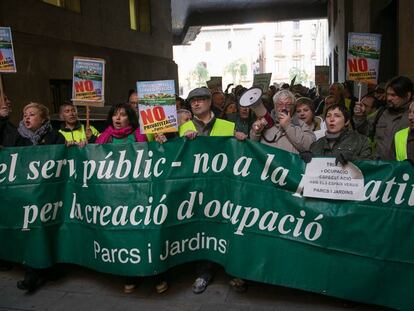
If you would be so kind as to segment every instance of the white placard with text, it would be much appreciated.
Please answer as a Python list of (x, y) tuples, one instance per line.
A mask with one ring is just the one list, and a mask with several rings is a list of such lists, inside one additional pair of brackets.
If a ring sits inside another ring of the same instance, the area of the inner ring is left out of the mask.
[(307, 164), (304, 179), (304, 190), (303, 195), (306, 197), (310, 197), (340, 200), (352, 200), (359, 201), (364, 200), (364, 178), (362, 173), (359, 168), (350, 162), (343, 166), (341, 164), (335, 165), (335, 158), (313, 158), (311, 162)]

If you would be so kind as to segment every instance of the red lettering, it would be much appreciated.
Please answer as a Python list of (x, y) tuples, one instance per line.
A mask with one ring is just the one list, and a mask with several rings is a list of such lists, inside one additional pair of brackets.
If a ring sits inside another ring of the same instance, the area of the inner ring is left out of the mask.
[(86, 91), (87, 92), (92, 92), (94, 89), (93, 82), (89, 80), (85, 80), (87, 81), (75, 81), (75, 87), (76, 93), (81, 93)]
[(151, 108), (144, 111), (140, 111), (141, 120), (143, 124), (143, 125), (147, 125), (149, 123), (153, 123), (154, 121)]
[(358, 64), (357, 59), (348, 59), (348, 62), (349, 72), (358, 72)]
[(360, 58), (362, 59), (358, 59), (358, 63), (359, 71), (362, 72), (367, 72), (368, 70), (368, 63), (366, 59), (364, 58)]
[(93, 82), (91, 80), (88, 80), (84, 81), (84, 86), (86, 91), (90, 92), (94, 90)]
[(159, 106), (157, 106), (153, 108), (153, 114), (156, 121), (162, 121), (166, 119), (165, 113), (163, 108)]
[(365, 58), (361, 58), (355, 59), (355, 58), (353, 59), (348, 59), (348, 64), (349, 72), (353, 73), (356, 72), (367, 72), (368, 70), (368, 63), (366, 59)]
[(85, 91), (85, 90), (84, 86), (83, 81), (75, 81), (74, 86), (75, 84), (75, 89), (76, 93), (80, 93)]

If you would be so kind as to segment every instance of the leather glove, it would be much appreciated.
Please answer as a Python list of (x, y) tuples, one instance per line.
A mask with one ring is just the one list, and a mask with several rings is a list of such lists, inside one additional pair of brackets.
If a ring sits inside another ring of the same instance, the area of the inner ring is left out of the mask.
[(337, 164), (340, 163), (343, 165), (346, 165), (348, 162), (353, 160), (353, 153), (350, 151), (339, 151), (336, 153), (335, 160), (335, 165), (339, 165)]
[(313, 157), (313, 153), (310, 151), (303, 151), (299, 153), (299, 155), (304, 162), (306, 163), (310, 163)]

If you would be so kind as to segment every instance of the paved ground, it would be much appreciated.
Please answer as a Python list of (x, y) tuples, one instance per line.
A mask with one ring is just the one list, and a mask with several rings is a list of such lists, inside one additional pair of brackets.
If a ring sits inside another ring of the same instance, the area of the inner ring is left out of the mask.
[(322, 310), (389, 310), (380, 307), (364, 305), (358, 305), (352, 309), (346, 308), (341, 300), (287, 288), (256, 283), (251, 283), (247, 292), (242, 294), (236, 293), (227, 285), (229, 278), (222, 270), (202, 295), (194, 295), (191, 290), (191, 286), (193, 279), (192, 266), (187, 265), (174, 268), (170, 274), (173, 281), (168, 291), (162, 294), (157, 294), (153, 287), (153, 278), (144, 278), (133, 294), (126, 294), (122, 293), (123, 279), (120, 277), (98, 273), (78, 267), (71, 267), (67, 276), (57, 281), (47, 284), (34, 294), (29, 295), (17, 289), (15, 283), (23, 276), (23, 271), (19, 267), (7, 272), (0, 272), (0, 311), (7, 310), (41, 310), (60, 311), (85, 310), (90, 311), (101, 310), (105, 311), (148, 310), (162, 310), (231, 311), (260, 311), (283, 310), (293, 311)]

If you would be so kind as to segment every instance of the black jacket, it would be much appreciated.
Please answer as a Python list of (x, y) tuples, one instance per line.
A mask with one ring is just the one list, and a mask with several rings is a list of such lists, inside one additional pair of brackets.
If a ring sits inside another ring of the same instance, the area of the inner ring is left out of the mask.
[(18, 133), (16, 127), (10, 122), (8, 118), (0, 118), (0, 146), (7, 147), (12, 147), (16, 145), (16, 142), (18, 137)]
[[(54, 129), (52, 129), (46, 133), (42, 138), (40, 141), (39, 145), (47, 145), (60, 144), (64, 144), (65, 142), (65, 138), (59, 132)], [(16, 142), (16, 146), (31, 146), (34, 144), (28, 139), (23, 137), (19, 134)]]
[(317, 156), (336, 157), (340, 152), (344, 153), (352, 154), (352, 160), (363, 160), (371, 158), (371, 149), (369, 141), (367, 137), (349, 129), (345, 129), (341, 134), (335, 141), (331, 148), (328, 140), (326, 136), (321, 138), (315, 142), (310, 146), (310, 150), (313, 154), (313, 156)]

